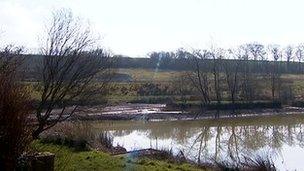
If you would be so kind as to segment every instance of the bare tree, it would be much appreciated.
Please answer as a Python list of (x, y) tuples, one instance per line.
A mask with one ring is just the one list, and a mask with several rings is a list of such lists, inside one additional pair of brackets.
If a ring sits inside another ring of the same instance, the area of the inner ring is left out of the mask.
[[(36, 115), (38, 123), (37, 127), (33, 132), (33, 137), (37, 139), (41, 132), (52, 127), (57, 123), (65, 120), (72, 116), (78, 108), (79, 104), (80, 103), (86, 100), (94, 94), (94, 79), (97, 74), (102, 73), (109, 70), (109, 55), (102, 50), (90, 51), (88, 50), (94, 45), (96, 41), (93, 37), (89, 27), (73, 16), (71, 11), (64, 9), (54, 12), (50, 25), (47, 25), (46, 35), (42, 48), (43, 61), (38, 71), (40, 75), (40, 79), (39, 86), (41, 93), (40, 101), (36, 109)], [(69, 104), (72, 101), (76, 101), (80, 102), (67, 109)], [(54, 108), (60, 108), (59, 112), (54, 112)], [(105, 78), (103, 82), (108, 81)], [(101, 89), (104, 87), (99, 87), (97, 88)]]
[(266, 52), (265, 51), (264, 45), (257, 43), (250, 43), (245, 45), (246, 49), (248, 49), (248, 51), (251, 55), (253, 60), (258, 60), (262, 59), (263, 60), (265, 56)]
[(237, 98), (237, 95), (239, 91), (239, 82), (240, 64), (240, 59), (242, 59), (244, 54), (243, 54), (241, 49), (239, 48), (237, 49), (230, 49), (229, 51), (231, 58), (229, 59), (233, 60), (232, 62), (228, 62), (228, 60), (226, 60), (223, 64), (225, 77), (226, 79), (228, 90), (228, 94), (229, 92), (231, 103), (232, 101), (233, 112), (234, 114), (235, 106), (235, 102)]
[(304, 53), (304, 45), (302, 44), (300, 45), (298, 45), (296, 49), (295, 55), (297, 59), (298, 63), (298, 72), (299, 74), (302, 73), (301, 62), (303, 61)]
[(245, 100), (250, 101), (252, 101), (253, 100), (256, 93), (255, 90), (256, 90), (255, 87), (257, 81), (253, 71), (253, 67), (249, 57), (250, 50), (248, 49), (248, 45), (238, 47), (243, 51), (243, 55), (241, 59), (242, 60), (242, 64), (241, 68), (242, 72), (240, 76), (241, 76), (241, 93)]
[[(214, 49), (213, 52), (210, 52), (210, 55), (212, 59), (212, 72), (213, 76), (214, 90), (216, 98), (217, 103), (218, 107), (221, 103), (222, 99), (222, 95), (221, 78), (221, 74), (222, 64), (222, 60), (224, 57), (224, 49)], [(217, 112), (215, 116), (216, 117), (218, 118), (219, 116), (219, 112), (217, 109)]]
[[(262, 61), (266, 60), (266, 51), (264, 45), (263, 45), (259, 43), (251, 43), (243, 45), (239, 49), (243, 51), (244, 54), (242, 58), (242, 67), (241, 65), (242, 71), (242, 93), (244, 97), (247, 101), (253, 101), (257, 94), (257, 90), (256, 87), (258, 83), (258, 75), (257, 71), (258, 71), (263, 68), (261, 67), (263, 66), (261, 62)], [(256, 62), (251, 61), (251, 60), (255, 60)]]
[(204, 50), (203, 51), (199, 50), (197, 50), (193, 52), (192, 55), (189, 60), (191, 61), (192, 71), (188, 76), (195, 88), (200, 94), (201, 100), (201, 104), (202, 110), (204, 109), (205, 105), (210, 104), (211, 100), (210, 99), (210, 81), (208, 78), (208, 71), (206, 63), (206, 59), (208, 58), (208, 51)]
[(280, 49), (278, 45), (269, 45), (269, 47), (268, 47), (273, 60), (271, 70), (271, 75), (270, 73), (271, 79), (271, 83), (272, 101), (274, 102), (276, 101), (275, 94), (275, 93), (280, 91), (280, 82), (281, 84), (280, 78), (280, 74), (281, 76), (279, 69), (278, 60), (281, 58), (282, 54)]
[(181, 102), (182, 102), (181, 107), (182, 112), (184, 112), (186, 108), (187, 98), (187, 94), (188, 96), (190, 91), (189, 89), (189, 85), (187, 84), (189, 81), (187, 76), (189, 75), (185, 72), (182, 73), (180, 73), (178, 77), (173, 79), (172, 81), (172, 85), (177, 94), (178, 95), (179, 95)]
[(293, 47), (291, 46), (287, 46), (285, 49), (285, 55), (284, 53), (287, 62), (286, 69), (287, 72), (289, 72), (290, 67), (290, 63), (293, 58)]

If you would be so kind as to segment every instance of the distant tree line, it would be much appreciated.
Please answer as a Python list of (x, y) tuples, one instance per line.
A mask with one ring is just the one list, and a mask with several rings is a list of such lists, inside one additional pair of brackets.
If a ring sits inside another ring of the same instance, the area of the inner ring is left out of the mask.
[[(296, 46), (292, 46), (282, 47), (278, 45), (271, 45), (265, 46), (261, 44), (257, 43), (250, 43), (239, 46), (237, 49), (243, 52), (242, 59), (227, 53), (225, 55), (221, 56), (221, 60), (224, 61), (227, 66), (233, 66), (232, 62), (233, 63), (237, 62), (241, 65), (245, 63), (250, 66), (250, 72), (261, 73), (267, 73), (269, 68), (267, 66), (271, 64), (274, 61), (280, 63), (277, 67), (280, 72), (283, 73), (302, 74), (304, 67), (303, 63), (304, 57), (304, 45), (301, 44)], [(174, 52), (153, 52), (149, 53), (147, 58), (135, 58), (118, 55), (116, 57), (117, 63), (116, 68), (143, 68), (154, 69), (156, 68), (166, 70), (192, 70), (191, 62), (189, 62), (193, 57), (197, 57), (193, 51), (188, 51), (184, 49), (179, 49)], [(203, 60), (206, 60), (201, 64), (203, 70), (212, 71), (210, 67), (214, 61), (212, 55), (206, 55)], [(220, 49), (223, 51), (231, 51), (231, 49)], [(273, 53), (277, 53), (277, 57), (273, 57)], [(219, 68), (221, 72), (224, 72), (223, 68)], [(218, 49), (212, 51), (219, 51), (220, 47)], [(203, 51), (208, 51), (206, 50), (200, 50)]]
[[(304, 71), (304, 44), (293, 46), (282, 47), (278, 45), (270, 45), (266, 46), (258, 43), (248, 43), (235, 48), (243, 52), (242, 59), (227, 53), (221, 57), (221, 61), (225, 61), (226, 66), (232, 66), (236, 63), (241, 65), (245, 64), (250, 66), (250, 72), (259, 73), (267, 73), (270, 71), (268, 66), (275, 62), (279, 63), (276, 68), (283, 74), (302, 74)], [(191, 59), (197, 57), (194, 51), (198, 51), (196, 50), (188, 51), (182, 48), (181, 48), (173, 52), (166, 52), (164, 51), (148, 53), (147, 57), (139, 58), (129, 57), (121, 55), (114, 55), (112, 59), (116, 61), (112, 68), (136, 68), (155, 69), (157, 68), (163, 70), (176, 70), (181, 71), (192, 70)], [(43, 59), (43, 55), (26, 55), (25, 59), (26, 59), (24, 66), (26, 71), (30, 77), (34, 77), (34, 72), (36, 69), (34, 63), (40, 63)], [(200, 64), (203, 70), (212, 72), (212, 66), (215, 60), (212, 55), (206, 55), (203, 60), (206, 60)], [(233, 49), (223, 49), (219, 48), (211, 51), (230, 51)], [(224, 72), (224, 68), (220, 66), (220, 72)], [(244, 71), (240, 68), (242, 72), (249, 72), (248, 68)], [(273, 53), (277, 53), (274, 58)], [(207, 49), (200, 51), (208, 51)]]

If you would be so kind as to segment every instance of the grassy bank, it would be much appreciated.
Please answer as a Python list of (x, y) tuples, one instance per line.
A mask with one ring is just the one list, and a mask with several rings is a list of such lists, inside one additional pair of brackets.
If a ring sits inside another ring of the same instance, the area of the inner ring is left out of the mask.
[(68, 170), (108, 170), (106, 171), (133, 170), (168, 170), (190, 171), (203, 170), (199, 168), (188, 164), (181, 164), (171, 163), (164, 161), (153, 160), (145, 158), (139, 159), (135, 159), (124, 157), (114, 157), (102, 152), (94, 151), (77, 151), (74, 149), (63, 146), (51, 144), (46, 144), (39, 141), (34, 141), (31, 146), (31, 148), (37, 151), (47, 151), (55, 154), (55, 171)]

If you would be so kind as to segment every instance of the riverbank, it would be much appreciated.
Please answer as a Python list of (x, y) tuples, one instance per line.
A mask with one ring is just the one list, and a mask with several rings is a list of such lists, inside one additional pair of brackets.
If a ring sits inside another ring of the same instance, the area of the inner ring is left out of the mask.
[(198, 110), (188, 111), (174, 110), (165, 104), (123, 104), (125, 105), (109, 106), (108, 107), (98, 106), (82, 107), (81, 111), (75, 113), (71, 120), (148, 120), (183, 120), (206, 119), (214, 119), (216, 115), (218, 119), (219, 118), (232, 118), (239, 117), (243, 118), (254, 117), (260, 117), (278, 115), (300, 115), (304, 112), (304, 108), (296, 107), (288, 107), (288, 106), (280, 108), (250, 109), (245, 109), (230, 111), (232, 110), (209, 110), (202, 112)]
[(135, 158), (128, 156), (112, 156), (108, 154), (98, 151), (93, 150), (87, 151), (78, 151), (72, 148), (67, 147), (60, 145), (56, 145), (47, 143), (43, 143), (39, 141), (34, 141), (31, 146), (32, 150), (39, 151), (48, 151), (55, 154), (55, 171), (60, 170), (109, 170), (107, 171), (118, 170), (165, 170), (171, 171), (180, 170), (184, 170), (191, 171), (206, 170), (200, 167), (187, 163), (174, 163), (166, 161), (157, 160), (146, 158)]

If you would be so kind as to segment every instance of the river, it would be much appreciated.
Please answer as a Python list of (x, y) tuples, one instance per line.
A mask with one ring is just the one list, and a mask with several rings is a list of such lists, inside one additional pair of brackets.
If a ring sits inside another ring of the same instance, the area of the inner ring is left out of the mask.
[(175, 154), (182, 150), (186, 157), (194, 161), (208, 162), (226, 160), (235, 161), (242, 160), (245, 156), (250, 157), (259, 156), (271, 158), (274, 162), (276, 167), (280, 170), (304, 170), (304, 165), (302, 157), (304, 154), (304, 116), (281, 115), (283, 116), (251, 117), (253, 118), (234, 118), (199, 120), (175, 121), (102, 121), (94, 122), (94, 130), (98, 132), (103, 131), (108, 131), (114, 137), (113, 144), (125, 147), (128, 151), (132, 150), (148, 148), (165, 149), (172, 149)]

